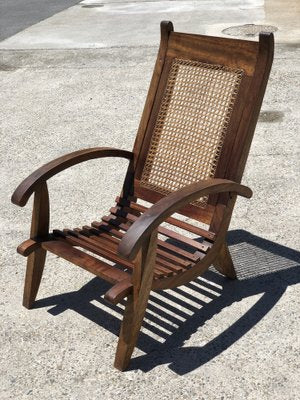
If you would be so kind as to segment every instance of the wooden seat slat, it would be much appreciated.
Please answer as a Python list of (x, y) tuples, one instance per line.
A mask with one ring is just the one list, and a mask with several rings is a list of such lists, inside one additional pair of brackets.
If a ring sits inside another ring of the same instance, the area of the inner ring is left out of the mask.
[(98, 255), (108, 259), (113, 262), (115, 262), (124, 266), (132, 269), (133, 267), (132, 263), (118, 256), (113, 252), (106, 247), (99, 243), (95, 244), (88, 241), (86, 237), (82, 237), (70, 236), (66, 233), (54, 229), (53, 234), (59, 238), (59, 237), (63, 240), (68, 242), (74, 246), (79, 246)]
[[(74, 230), (66, 229), (62, 231), (55, 230), (54, 234), (61, 234), (60, 236), (73, 245), (80, 246), (85, 249), (110, 260), (126, 267), (132, 269), (134, 268), (133, 264), (122, 258), (117, 255), (117, 247), (113, 242), (111, 247), (108, 247), (106, 241), (103, 241), (101, 237), (97, 237), (96, 235), (89, 237), (81, 234), (79, 228), (72, 229)], [(175, 264), (168, 263), (164, 258), (157, 256), (157, 264), (154, 272), (156, 277), (160, 278), (164, 276), (171, 276), (174, 272), (179, 273), (183, 271), (182, 267)]]
[[(195, 226), (186, 222), (173, 217), (168, 217), (165, 222), (195, 234), (203, 237), (210, 240), (214, 240), (215, 238), (215, 233), (206, 230)], [(120, 205), (126, 207), (123, 209), (127, 210), (127, 207), (131, 209), (132, 210), (140, 211), (142, 213), (149, 209), (147, 208), (149, 207), (144, 206), (133, 201), (128, 200), (120, 197), (118, 196), (115, 201)]]
[(75, 248), (71, 245), (67, 243), (57, 240), (52, 241), (44, 242), (42, 244), (43, 248), (67, 260), (100, 277), (113, 284), (127, 279), (130, 275), (124, 271), (115, 268), (101, 260), (98, 259)]
[[(159, 239), (157, 241), (158, 246), (172, 252), (173, 254), (174, 252), (177, 257), (182, 257), (186, 260), (189, 260), (195, 263), (199, 260), (199, 256), (198, 252), (192, 253), (188, 251), (182, 249), (172, 244)], [(106, 216), (102, 217), (102, 221), (106, 222), (110, 225), (117, 226), (126, 231), (130, 228), (130, 225), (124, 223), (118, 222), (116, 221), (120, 221), (121, 217), (117, 217), (114, 215), (108, 215), (110, 216)]]
[[(119, 240), (114, 241), (115, 237), (110, 236), (102, 238), (102, 231), (98, 231), (100, 236), (96, 235), (87, 236), (81, 233), (82, 231), (87, 232), (87, 230), (83, 230), (76, 228), (71, 231), (77, 233), (77, 237), (85, 241), (90, 244), (98, 246), (98, 244), (102, 247), (108, 246), (107, 250), (113, 254), (117, 254)], [(162, 271), (165, 276), (170, 276), (174, 272), (182, 272), (183, 268), (172, 264), (158, 256), (157, 257), (157, 262), (159, 266), (158, 270)], [(110, 239), (112, 240), (110, 243)]]
[[(208, 245), (205, 245), (198, 242), (193, 239), (189, 238), (171, 230), (167, 228), (161, 226), (158, 228), (158, 232), (163, 235), (181, 242), (186, 244), (199, 250), (204, 253), (206, 253), (209, 247)], [(118, 207), (112, 207), (110, 210), (111, 213), (116, 216), (124, 215), (124, 212), (122, 208)], [(124, 218), (128, 220), (130, 222), (135, 222), (138, 218), (138, 217), (128, 212)]]
[[(157, 249), (157, 254), (170, 261), (172, 261), (178, 265), (183, 267), (186, 268), (190, 267), (192, 263), (184, 258), (178, 257), (175, 255), (163, 250), (159, 247)], [(97, 227), (97, 229), (105, 229), (109, 224), (105, 222), (98, 222), (94, 221), (91, 225)], [(124, 233), (116, 229), (111, 229), (107, 232), (109, 232), (113, 235), (117, 236), (118, 238), (122, 238), (124, 235)], [(94, 228), (85, 226), (84, 228), (88, 230), (92, 230)], [(158, 245), (160, 246), (162, 241), (158, 241)], [(195, 261), (194, 258), (193, 261)]]

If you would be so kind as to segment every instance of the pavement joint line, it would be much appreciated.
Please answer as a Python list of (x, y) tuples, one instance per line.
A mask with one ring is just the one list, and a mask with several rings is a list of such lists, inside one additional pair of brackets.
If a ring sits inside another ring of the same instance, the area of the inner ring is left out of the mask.
[[(133, 1), (127, 1), (119, 2), (115, 1), (111, 2), (110, 1), (104, 2), (99, 1), (99, 3), (92, 3), (94, 2), (88, 3), (83, 3), (84, 0), (80, 0), (79, 3), (76, 4), (72, 7), (91, 5), (104, 5), (102, 6), (113, 4), (122, 4), (120, 5), (127, 4), (132, 4), (139, 3), (140, 5), (141, 1), (137, 0)], [(143, 1), (142, 3), (158, 3), (161, 1), (159, 0), (146, 0), (148, 1)], [(176, 2), (180, 4), (181, 0), (162, 0), (165, 2), (176, 3)]]
[[(58, 66), (50, 67), (44, 67), (27, 66), (24, 67), (20, 66), (15, 66), (10, 69), (4, 70), (1, 69), (1, 63), (0, 66), (0, 73), (3, 72), (7, 72), (7, 73), (11, 72), (15, 72), (18, 70), (31, 70), (40, 71), (49, 70), (53, 70), (55, 69), (60, 71), (67, 70), (74, 70), (74, 69), (79, 70), (88, 69), (90, 70), (94, 69), (101, 70), (106, 70), (106, 68), (104, 67), (97, 66), (97, 65), (93, 67), (91, 65), (90, 67), (85, 65), (86, 66), (78, 67), (75, 66), (71, 67), (56, 67)], [(134, 68), (137, 66), (133, 65), (128, 67), (129, 68)], [(114, 68), (118, 70), (118, 67)], [(111, 67), (112, 71), (113, 67)]]
[(115, 46), (97, 47), (93, 48), (93, 47), (61, 48), (43, 48), (21, 49), (9, 49), (1, 48), (1, 41), (0, 43), (0, 51), (7, 52), (26, 52), (33, 51), (31, 52), (46, 51), (63, 51), (86, 50), (94, 50), (98, 51), (101, 50), (116, 49), (120, 49), (124, 48), (129, 49), (145, 49), (150, 48), (155, 49), (159, 47), (158, 45), (150, 45), (132, 46), (128, 46), (124, 45), (120, 46)]

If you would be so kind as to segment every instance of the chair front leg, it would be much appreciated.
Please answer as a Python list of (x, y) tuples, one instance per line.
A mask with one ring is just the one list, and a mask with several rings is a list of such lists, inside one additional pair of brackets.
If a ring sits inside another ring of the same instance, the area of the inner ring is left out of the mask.
[(122, 371), (126, 369), (129, 363), (135, 346), (137, 341), (146, 309), (152, 285), (156, 253), (157, 231), (156, 229), (152, 234), (147, 244), (140, 252), (137, 257), (137, 263), (136, 267), (139, 271), (137, 271), (137, 276), (141, 272), (141, 276), (140, 285), (135, 284), (134, 286), (133, 294), (128, 296), (120, 332), (118, 344), (115, 359), (114, 366), (118, 369)]
[[(39, 247), (28, 256), (23, 297), (23, 306), (29, 309), (32, 307), (36, 298), (43, 272), (46, 256), (46, 250)], [(49, 198), (47, 184), (46, 182), (42, 182), (35, 192), (34, 199), (32, 218), (30, 237), (33, 238), (42, 238), (48, 235), (49, 231)]]

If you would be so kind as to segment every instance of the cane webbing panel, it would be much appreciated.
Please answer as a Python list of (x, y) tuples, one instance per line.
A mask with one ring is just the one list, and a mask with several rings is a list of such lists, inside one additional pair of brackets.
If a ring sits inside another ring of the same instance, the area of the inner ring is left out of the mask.
[[(141, 178), (141, 185), (155, 191), (165, 195), (182, 187), (200, 180), (214, 177), (220, 154), (228, 126), (232, 110), (243, 74), (242, 70), (232, 69), (222, 66), (175, 58), (172, 63), (165, 91), (161, 104)], [(206, 206), (207, 198), (203, 198), (192, 204), (202, 207)]]

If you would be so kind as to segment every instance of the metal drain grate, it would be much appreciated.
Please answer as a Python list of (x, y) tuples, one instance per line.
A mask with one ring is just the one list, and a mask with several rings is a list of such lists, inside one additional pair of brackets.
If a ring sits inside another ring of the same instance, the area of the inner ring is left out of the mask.
[(257, 36), (261, 32), (267, 32), (271, 33), (277, 31), (278, 29), (277, 27), (270, 25), (264, 25), (248, 24), (244, 24), (246, 25), (233, 26), (222, 30), (222, 33), (232, 36), (247, 37), (252, 37)]

